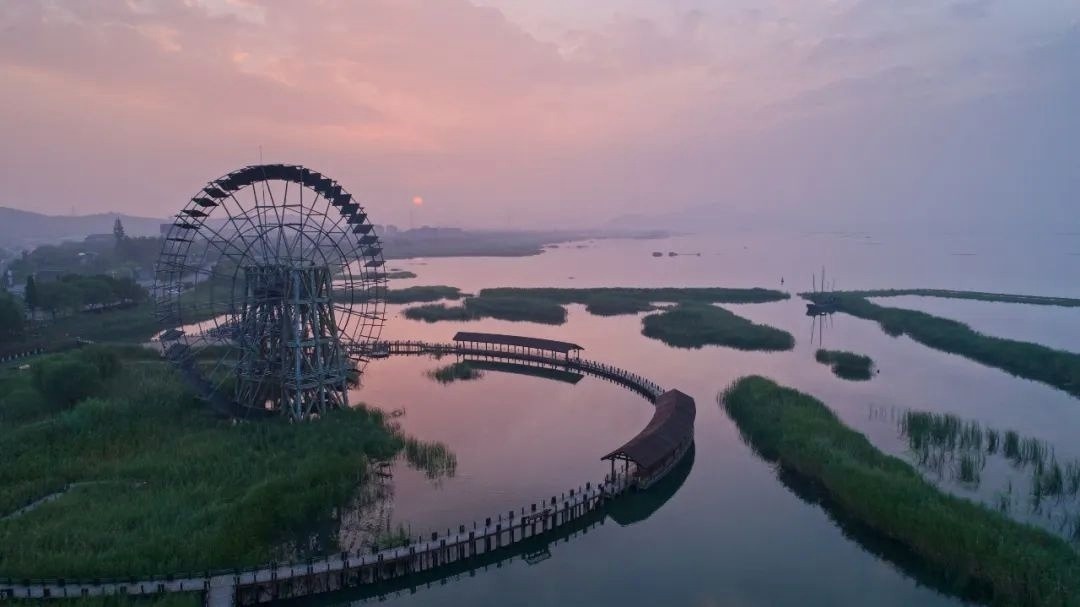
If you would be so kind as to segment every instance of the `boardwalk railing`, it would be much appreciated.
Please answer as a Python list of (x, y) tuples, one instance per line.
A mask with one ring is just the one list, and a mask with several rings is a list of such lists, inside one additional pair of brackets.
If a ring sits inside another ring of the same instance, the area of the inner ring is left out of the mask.
[[(483, 524), (462, 525), (442, 535), (436, 533), (403, 546), (368, 552), (344, 552), (300, 563), (273, 563), (254, 568), (165, 575), (142, 579), (48, 580), (17, 580), (0, 578), (0, 599), (17, 598), (37, 599), (118, 595), (149, 595), (183, 592), (202, 592), (207, 606), (249, 605), (390, 581), (476, 559), (492, 558), (498, 551), (539, 538), (587, 518), (600, 516), (605, 503), (634, 487), (634, 478), (617, 474), (596, 485), (590, 483), (576, 489), (485, 520)], [(369, 356), (379, 352), (391, 355), (453, 354), (463, 356), (514, 360), (602, 377), (628, 387), (654, 402), (665, 391), (657, 384), (641, 376), (613, 366), (539, 350), (507, 350), (475, 344), (452, 344), (415, 341), (381, 342), (352, 354)]]
[(355, 354), (369, 357), (372, 353), (379, 352), (389, 355), (456, 355), (531, 362), (563, 370), (570, 370), (607, 379), (628, 387), (653, 402), (664, 392), (663, 388), (651, 380), (630, 371), (602, 363), (585, 359), (560, 357), (554, 352), (501, 349), (496, 345), (444, 343), (420, 341), (389, 341), (377, 343), (367, 348), (353, 350)]
[(16, 580), (0, 578), (0, 599), (37, 599), (124, 595), (134, 596), (186, 592), (203, 592), (208, 605), (249, 605), (383, 582), (407, 575), (428, 571), (484, 555), (551, 533), (601, 509), (607, 501), (625, 492), (630, 486), (624, 477), (616, 477), (595, 486), (591, 484), (485, 520), (483, 524), (464, 525), (443, 535), (435, 534), (407, 545), (373, 552), (345, 552), (299, 563), (272, 563), (256, 568), (221, 570), (199, 574), (184, 573), (143, 579), (47, 580)]

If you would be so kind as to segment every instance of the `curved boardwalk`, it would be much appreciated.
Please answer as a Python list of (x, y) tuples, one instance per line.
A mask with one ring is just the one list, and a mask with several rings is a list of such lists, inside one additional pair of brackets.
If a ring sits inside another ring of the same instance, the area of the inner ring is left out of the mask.
[(384, 582), (404, 576), (428, 571), (486, 555), (491, 556), (497, 551), (562, 529), (598, 511), (606, 501), (626, 491), (630, 485), (623, 479), (616, 479), (598, 486), (589, 485), (489, 519), (471, 528), (461, 526), (455, 531), (403, 546), (372, 553), (342, 553), (302, 563), (272, 564), (258, 568), (217, 572), (193, 576), (167, 576), (141, 580), (0, 580), (0, 599), (11, 598), (41, 599), (120, 595), (142, 596), (182, 592), (203, 592), (206, 604), (213, 606), (249, 605)]
[[(633, 476), (613, 473), (598, 484), (589, 483), (574, 490), (475, 523), (402, 546), (371, 553), (341, 553), (301, 563), (272, 564), (249, 569), (163, 576), (140, 580), (0, 580), (0, 599), (13, 598), (35, 599), (119, 595), (149, 595), (183, 592), (200, 592), (209, 606), (250, 605), (350, 588), (378, 585), (445, 568), (450, 573), (475, 561), (498, 561), (498, 555), (517, 545), (541, 544), (544, 536), (574, 533), (601, 520), (605, 504), (636, 486)], [(352, 353), (362, 356), (415, 355), (451, 355), (497, 361), (506, 360), (600, 377), (623, 385), (655, 403), (665, 392), (659, 385), (639, 375), (610, 365), (535, 348), (511, 348), (494, 344), (393, 341)], [(673, 459), (682, 460), (687, 449), (680, 449)]]
[(371, 348), (358, 353), (369, 356), (374, 352), (382, 352), (388, 355), (454, 355), (487, 359), (525, 362), (560, 370), (573, 371), (606, 379), (622, 385), (643, 396), (653, 403), (665, 391), (660, 385), (638, 374), (616, 367), (602, 363), (578, 358), (564, 358), (555, 353), (538, 350), (527, 351), (453, 343), (445, 343), (418, 341), (389, 341), (376, 344)]

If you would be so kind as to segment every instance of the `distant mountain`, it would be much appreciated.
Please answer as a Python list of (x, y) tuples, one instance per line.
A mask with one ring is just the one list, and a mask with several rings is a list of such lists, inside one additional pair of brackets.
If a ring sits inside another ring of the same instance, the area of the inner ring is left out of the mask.
[(114, 221), (119, 217), (125, 229), (125, 233), (130, 236), (154, 236), (159, 234), (159, 225), (168, 220), (133, 216), (116, 213), (104, 213), (76, 216), (52, 216), (4, 207), (0, 207), (0, 247), (11, 250), (30, 249), (41, 244), (50, 244), (68, 240), (81, 240), (90, 234), (103, 234), (112, 232)]

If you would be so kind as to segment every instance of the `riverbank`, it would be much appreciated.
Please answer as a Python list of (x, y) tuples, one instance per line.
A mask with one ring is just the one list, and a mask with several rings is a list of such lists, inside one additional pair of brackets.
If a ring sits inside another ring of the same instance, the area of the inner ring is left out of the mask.
[(864, 436), (844, 426), (823, 403), (807, 395), (780, 386), (767, 379), (756, 376), (740, 379), (721, 395), (722, 404), (748, 444), (765, 459), (778, 464), (783, 472), (808, 480), (823, 491), (842, 513), (906, 548), (940, 572), (956, 588), (980, 587), (995, 605), (1080, 605), (1080, 554), (1062, 540), (1046, 532), (1016, 522), (981, 505), (943, 493), (924, 480), (909, 464), (879, 452)]

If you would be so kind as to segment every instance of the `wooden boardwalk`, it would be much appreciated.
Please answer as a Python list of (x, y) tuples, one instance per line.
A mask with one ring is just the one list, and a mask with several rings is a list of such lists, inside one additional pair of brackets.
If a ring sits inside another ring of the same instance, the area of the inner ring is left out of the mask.
[(537, 350), (527, 351), (486, 346), (418, 341), (389, 341), (376, 343), (373, 347), (355, 352), (361, 356), (369, 355), (373, 352), (382, 352), (388, 355), (455, 355), (465, 357), (526, 362), (555, 369), (572, 371), (602, 378), (622, 385), (654, 402), (665, 391), (660, 385), (638, 374), (610, 365), (585, 359), (560, 357), (553, 353)]
[[(206, 606), (251, 605), (348, 589), (409, 587), (409, 580), (429, 579), (467, 569), (471, 564), (496, 562), (519, 546), (546, 546), (544, 539), (578, 531), (603, 520), (606, 503), (630, 490), (635, 481), (626, 474), (614, 473), (599, 484), (590, 484), (484, 520), (483, 524), (473, 523), (405, 545), (370, 553), (341, 553), (301, 563), (273, 563), (258, 568), (190, 574), (177, 574), (140, 580), (14, 580), (0, 578), (0, 600), (12, 598), (37, 599), (123, 595), (143, 596), (185, 592), (201, 592)], [(491, 344), (394, 341), (378, 343), (373, 347), (351, 353), (363, 357), (382, 355), (451, 355), (497, 361), (512, 361), (541, 367), (596, 376), (623, 385), (655, 403), (665, 391), (659, 385), (637, 374), (609, 365), (534, 348), (506, 348)], [(685, 449), (674, 455), (676, 460), (684, 459)]]
[(144, 580), (112, 580), (78, 581), (54, 580), (28, 581), (0, 580), (0, 599), (50, 599), (123, 595), (145, 596), (184, 592), (201, 592), (207, 606), (251, 605), (386, 582), (493, 555), (516, 544), (538, 539), (571, 525), (583, 518), (595, 515), (609, 501), (630, 488), (623, 478), (597, 486), (587, 485), (580, 489), (492, 518), (473, 528), (460, 527), (457, 531), (374, 553), (344, 553), (302, 563), (271, 564), (261, 568), (219, 572), (201, 576), (155, 578)]

